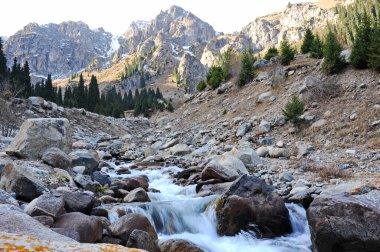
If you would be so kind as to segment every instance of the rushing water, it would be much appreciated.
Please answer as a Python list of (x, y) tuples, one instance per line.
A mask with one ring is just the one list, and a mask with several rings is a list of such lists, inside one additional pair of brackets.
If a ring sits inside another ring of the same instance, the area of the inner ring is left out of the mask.
[[(112, 170), (108, 171), (111, 177), (131, 177), (139, 175), (146, 175), (149, 179), (149, 187), (160, 190), (160, 193), (147, 193), (153, 202), (145, 203), (119, 204), (113, 207), (109, 213), (109, 218), (111, 222), (118, 218), (117, 209), (123, 209), (127, 212), (140, 213), (146, 216), (155, 228), (158, 234), (160, 242), (170, 239), (184, 239), (193, 242), (206, 251), (215, 252), (267, 252), (277, 251), (280, 252), (309, 252), (311, 245), (309, 229), (307, 223), (305, 210), (300, 206), (293, 204), (286, 205), (289, 211), (293, 232), (289, 235), (272, 239), (256, 239), (253, 233), (243, 232), (234, 236), (219, 236), (216, 231), (215, 200), (218, 196), (210, 196), (202, 198), (196, 197), (195, 185), (187, 186), (180, 186), (173, 184), (170, 173), (181, 171), (179, 167), (168, 167), (158, 170), (145, 170), (143, 171), (131, 170), (131, 174), (123, 175), (118, 175)], [(116, 165), (114, 168), (119, 169)]]

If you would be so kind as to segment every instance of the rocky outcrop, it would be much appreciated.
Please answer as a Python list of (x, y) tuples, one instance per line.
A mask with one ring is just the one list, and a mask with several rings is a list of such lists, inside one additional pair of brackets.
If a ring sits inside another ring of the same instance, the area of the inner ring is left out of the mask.
[(78, 252), (85, 252), (89, 251), (96, 252), (112, 251), (125, 252), (144, 252), (145, 250), (132, 249), (124, 247), (119, 245), (111, 244), (83, 244), (73, 241), (67, 241), (65, 237), (61, 235), (64, 239), (54, 241), (46, 240), (40, 237), (38, 238), (32, 235), (25, 235), (15, 234), (4, 232), (0, 232), (0, 247), (5, 249), (7, 251), (11, 251), (15, 248), (21, 248), (26, 251), (35, 251), (37, 247), (39, 250), (40, 248), (46, 251), (55, 251)]
[(91, 30), (86, 23), (69, 21), (58, 24), (39, 25), (35, 23), (29, 24), (12, 36), (8, 38), (4, 45), (4, 51), (7, 58), (8, 65), (10, 68), (15, 56), (20, 63), (28, 60), (32, 75), (45, 76), (51, 74), (55, 77), (65, 77), (71, 73), (75, 73), (89, 66), (92, 62), (97, 61), (106, 63), (106, 59), (111, 51), (112, 35), (101, 28), (95, 30)]
[(48, 190), (43, 183), (39, 180), (23, 167), (18, 166), (11, 164), (7, 164), (1, 174), (0, 184), (0, 188), (6, 191), (15, 193), (17, 198), (23, 200), (27, 201), (31, 201), (39, 196), (45, 192), (48, 192)]
[(68, 120), (64, 118), (39, 118), (37, 119), (29, 119), (24, 122), (21, 127), (20, 130), (6, 151), (8, 155), (15, 156), (21, 158), (36, 159), (40, 159), (47, 150), (53, 147), (59, 148), (66, 153), (70, 152), (71, 148), (71, 137), (72, 131)]
[(200, 81), (205, 79), (207, 74), (207, 70), (197, 58), (189, 53), (185, 53), (181, 58), (178, 69), (178, 73), (180, 77), (180, 81), (182, 86), (190, 93), (194, 93), (198, 84)]
[(312, 243), (316, 251), (330, 252), (335, 251), (355, 251), (372, 252), (379, 251), (380, 247), (380, 191), (376, 183), (363, 184), (356, 186), (351, 184), (341, 185), (322, 192), (311, 204), (307, 212), (308, 221), (310, 226)]
[(233, 183), (227, 192), (222, 195), (220, 199), (218, 199), (216, 208), (217, 226), (218, 233), (222, 235), (234, 235), (238, 233), (242, 230), (251, 231), (255, 232), (258, 237), (263, 238), (269, 238), (286, 234), (291, 232), (292, 230), (289, 218), (289, 214), (283, 199), (278, 196), (273, 190), (273, 188), (268, 185), (262, 180), (256, 177), (247, 175), (244, 175)]

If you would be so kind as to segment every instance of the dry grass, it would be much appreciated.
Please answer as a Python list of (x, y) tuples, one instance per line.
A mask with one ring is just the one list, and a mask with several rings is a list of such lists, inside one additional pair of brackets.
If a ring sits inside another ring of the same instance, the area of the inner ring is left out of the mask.
[(340, 178), (343, 179), (348, 179), (352, 176), (351, 175), (348, 171), (341, 169), (337, 167), (333, 164), (326, 164), (325, 166), (319, 167), (313, 164), (307, 164), (304, 170), (306, 172), (311, 172), (316, 174), (325, 180)]

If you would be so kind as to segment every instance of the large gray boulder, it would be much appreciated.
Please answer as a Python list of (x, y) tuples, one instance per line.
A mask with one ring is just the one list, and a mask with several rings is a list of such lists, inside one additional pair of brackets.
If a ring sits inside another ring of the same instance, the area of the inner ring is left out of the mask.
[(86, 167), (86, 168), (83, 173), (83, 174), (88, 175), (90, 175), (98, 168), (100, 159), (98, 154), (96, 151), (84, 150), (78, 150), (71, 152), (69, 155), (71, 159), (72, 165), (72, 167), (78, 166), (82, 166)]
[(0, 204), (0, 231), (3, 232), (19, 234), (32, 236), (43, 240), (56, 241), (74, 241), (69, 238), (52, 231), (48, 228), (42, 225), (41, 223), (25, 213), (20, 209), (12, 205)]
[(56, 228), (62, 228), (74, 231), (79, 233), (79, 238), (78, 242), (87, 243), (93, 243), (102, 239), (102, 235), (103, 227), (102, 223), (98, 217), (85, 215), (85, 214), (77, 212), (67, 213), (60, 216), (55, 223), (53, 227)]
[(158, 247), (157, 242), (152, 239), (152, 238), (147, 232), (140, 230), (135, 229), (130, 235), (127, 243), (127, 247), (141, 249), (145, 250), (149, 252), (159, 252), (160, 250)]
[(125, 245), (129, 241), (130, 236), (134, 230), (141, 230), (147, 232), (155, 242), (158, 238), (154, 228), (149, 221), (144, 215), (135, 213), (130, 213), (123, 216), (115, 221), (109, 226), (109, 230), (111, 235), (122, 240)]
[(219, 179), (226, 182), (235, 180), (239, 176), (245, 174), (249, 174), (243, 162), (239, 159), (235, 157), (228, 155), (223, 155), (214, 158), (208, 163), (201, 173), (201, 177), (203, 181), (211, 179)]
[(16, 198), (30, 202), (31, 201), (39, 196), (45, 192), (48, 192), (48, 190), (40, 180), (39, 180), (23, 167), (12, 165), (14, 164), (7, 164), (3, 170), (2, 175), (0, 181), (0, 188), (8, 192), (13, 192), (16, 194)]
[(380, 251), (380, 193), (378, 184), (357, 185), (353, 184), (343, 184), (324, 191), (317, 197), (312, 202), (307, 212), (307, 216), (310, 226), (312, 243), (316, 251), (324, 252), (343, 251), (356, 251), (371, 252)]
[(238, 148), (233, 148), (232, 150), (222, 155), (229, 155), (237, 158), (242, 161), (245, 166), (255, 166), (262, 165), (263, 163), (262, 159), (256, 154), (255, 150), (254, 150), (250, 148), (242, 148), (236, 149)]
[(177, 144), (169, 149), (170, 153), (175, 156), (183, 156), (191, 153), (192, 152), (190, 148), (189, 148), (187, 144)]
[(217, 230), (220, 235), (227, 235), (232, 236), (237, 234), (242, 230), (255, 232), (258, 238), (270, 238), (283, 235), (291, 232), (292, 230), (288, 212), (284, 200), (275, 193), (273, 189), (262, 180), (254, 176), (243, 175), (233, 183), (227, 192), (218, 199), (216, 208), (217, 226)]
[(65, 208), (67, 212), (79, 212), (87, 214), (90, 214), (92, 209), (93, 208), (95, 203), (95, 199), (94, 197), (82, 192), (73, 192), (66, 190), (62, 190), (58, 189), (57, 192), (62, 195), (65, 203)]
[(35, 159), (40, 159), (47, 150), (53, 147), (59, 148), (66, 153), (69, 153), (71, 149), (71, 139), (72, 131), (68, 120), (64, 118), (40, 118), (36, 119), (29, 119), (23, 123), (18, 133), (12, 142), (8, 147), (6, 151), (7, 155), (15, 156), (20, 158)]
[(50, 216), (54, 218), (55, 219), (59, 217), (61, 215), (65, 213), (65, 203), (62, 195), (58, 194), (43, 194), (29, 203), (25, 209), (25, 212), (31, 216), (42, 216), (40, 215)]
[(161, 251), (170, 252), (175, 252), (179, 251), (188, 252), (204, 252), (204, 250), (198, 247), (198, 246), (191, 242), (181, 239), (170, 239), (161, 243), (160, 246)]
[(136, 202), (149, 202), (151, 201), (147, 193), (143, 188), (139, 187), (129, 192), (127, 196), (124, 197), (123, 202), (129, 203)]

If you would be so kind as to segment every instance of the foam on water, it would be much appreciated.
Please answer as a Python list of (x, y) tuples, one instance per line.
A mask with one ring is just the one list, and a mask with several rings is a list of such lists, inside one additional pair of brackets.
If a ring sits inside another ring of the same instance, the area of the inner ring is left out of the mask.
[[(301, 207), (294, 204), (285, 204), (289, 211), (289, 215), (293, 230), (289, 235), (272, 239), (257, 239), (253, 233), (243, 232), (234, 236), (219, 236), (216, 231), (217, 224), (215, 210), (215, 200), (218, 196), (215, 195), (202, 198), (196, 197), (195, 189), (194, 185), (182, 187), (174, 184), (169, 174), (183, 170), (177, 167), (168, 167), (158, 170), (147, 170), (141, 171), (131, 170), (131, 174), (119, 176), (121, 177), (132, 177), (138, 175), (148, 175), (150, 187), (160, 190), (161, 193), (148, 193), (153, 202), (145, 203), (119, 204), (113, 207), (109, 213), (109, 218), (111, 222), (115, 221), (118, 217), (118, 209), (122, 209), (131, 213), (140, 213), (146, 216), (150, 221), (158, 234), (160, 242), (170, 239), (184, 239), (193, 242), (206, 251), (215, 252), (239, 252), (243, 251), (252, 252), (258, 251), (263, 252), (310, 252), (311, 243), (309, 229), (306, 217), (306, 211)], [(110, 172), (110, 176), (118, 176), (116, 173)]]

